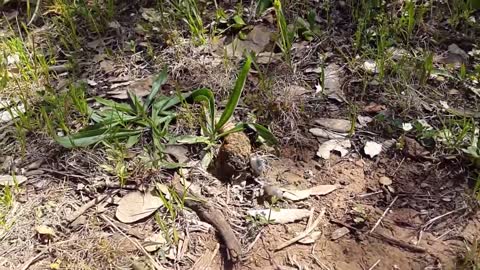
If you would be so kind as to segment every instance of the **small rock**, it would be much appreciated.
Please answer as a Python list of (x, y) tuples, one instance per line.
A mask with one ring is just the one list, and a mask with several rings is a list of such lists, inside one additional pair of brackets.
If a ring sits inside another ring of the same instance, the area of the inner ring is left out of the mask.
[(250, 165), (253, 173), (257, 176), (261, 176), (267, 169), (267, 164), (266, 160), (259, 156), (255, 156), (257, 155), (250, 157)]
[(336, 240), (346, 235), (350, 232), (348, 228), (344, 227), (343, 227), (336, 229), (331, 236), (332, 240)]

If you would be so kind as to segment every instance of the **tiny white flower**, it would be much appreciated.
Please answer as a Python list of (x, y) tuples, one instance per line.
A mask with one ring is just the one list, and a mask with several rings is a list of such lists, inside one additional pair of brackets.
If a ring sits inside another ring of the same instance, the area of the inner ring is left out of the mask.
[(413, 129), (413, 127), (411, 123), (403, 123), (402, 125), (402, 129), (407, 132)]

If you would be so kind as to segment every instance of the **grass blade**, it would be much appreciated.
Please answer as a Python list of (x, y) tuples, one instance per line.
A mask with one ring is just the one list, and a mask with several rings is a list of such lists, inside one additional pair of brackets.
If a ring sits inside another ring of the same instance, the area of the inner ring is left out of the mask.
[(245, 125), (249, 126), (248, 127), (256, 131), (258, 135), (259, 136), (265, 140), (269, 145), (274, 145), (278, 144), (278, 142), (274, 135), (270, 132), (270, 130), (263, 126), (259, 124), (255, 123), (249, 123)]
[(56, 142), (66, 148), (83, 147), (95, 144), (101, 141), (106, 139), (123, 138), (140, 134), (141, 130), (118, 129), (104, 128), (96, 128), (94, 129), (86, 129), (74, 134), (62, 137), (55, 136), (54, 138)]
[(152, 90), (146, 100), (144, 104), (145, 111), (149, 106), (154, 99), (160, 89), (160, 88), (167, 80), (168, 75), (168, 71), (167, 67), (164, 67), (164, 68), (161, 72), (155, 79), (152, 85)]
[(251, 56), (247, 56), (246, 60), (239, 75), (237, 79), (232, 93), (228, 101), (225, 109), (221, 116), (219, 121), (215, 126), (215, 131), (219, 130), (226, 124), (233, 114), (238, 104), (240, 98), (251, 66), (252, 60)]
[(95, 100), (99, 103), (105, 106), (124, 112), (130, 113), (130, 114), (134, 113), (132, 110), (131, 106), (125, 103), (119, 103), (112, 100), (105, 99), (100, 97), (95, 97)]
[(201, 88), (203, 89), (198, 89), (192, 92), (190, 97), (196, 102), (202, 102), (202, 101), (207, 103), (209, 114), (209, 126), (212, 128), (211, 132), (213, 135), (213, 129), (215, 126), (215, 120), (214, 122), (215, 116), (215, 101), (213, 93), (210, 89), (206, 88)]

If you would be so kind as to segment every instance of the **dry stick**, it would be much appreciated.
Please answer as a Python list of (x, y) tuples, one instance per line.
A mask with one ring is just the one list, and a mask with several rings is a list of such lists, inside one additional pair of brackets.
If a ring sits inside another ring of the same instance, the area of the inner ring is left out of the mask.
[(419, 253), (425, 253), (426, 249), (416, 246), (409, 244), (397, 239), (378, 233), (375, 232), (370, 234), (369, 235), (380, 240), (382, 240), (392, 245), (394, 245), (408, 250), (412, 252)]
[[(397, 246), (403, 248), (412, 252), (421, 253), (425, 253), (426, 251), (425, 249), (420, 247), (409, 244), (400, 240), (395, 239), (391, 237), (375, 232), (369, 234), (365, 234), (366, 236), (373, 237), (380, 240), (384, 241), (392, 245)], [(336, 220), (330, 220), (331, 223), (334, 223), (345, 227), (353, 231), (359, 232), (357, 231), (360, 231), (356, 228), (343, 222)]]
[(209, 262), (207, 264), (207, 269), (209, 269), (212, 263), (212, 262), (214, 259), (219, 250), (220, 246), (218, 243), (217, 243), (214, 250), (213, 251), (209, 259)]
[(106, 197), (107, 199), (108, 194), (102, 194), (86, 203), (76, 210), (76, 211), (66, 218), (66, 221), (67, 219), (68, 223), (72, 223), (74, 221), (89, 209), (98, 203), (102, 202)]
[(44, 251), (41, 252), (34, 257), (30, 259), (26, 262), (23, 265), (19, 270), (26, 270), (36, 261), (42, 256), (44, 255)]
[(261, 236), (262, 232), (263, 232), (263, 228), (265, 228), (264, 226), (257, 235), (254, 240), (247, 248), (245, 252), (246, 253), (248, 253), (254, 246)]
[(372, 270), (379, 264), (381, 260), (379, 259), (367, 270)]
[(102, 214), (100, 217), (110, 224), (110, 225), (126, 238), (128, 240), (140, 251), (149, 259), (156, 270), (166, 270), (166, 269), (159, 265), (151, 255), (134, 239), (132, 239), (127, 235), (119, 228), (106, 216)]
[(372, 229), (371, 229), (369, 233), (373, 233), (373, 232), (383, 219), (386, 215), (386, 214), (390, 209), (396, 201), (398, 199), (398, 195), (397, 195), (390, 204), (387, 208), (383, 213)]
[(313, 230), (313, 229), (317, 227), (320, 221), (323, 217), (325, 213), (325, 208), (322, 208), (317, 218), (310, 227), (306, 228), (302, 233), (295, 237), (287, 241), (275, 248), (275, 251), (277, 251), (286, 247), (304, 238), (310, 234)]
[(467, 206), (464, 206), (464, 207), (450, 211), (446, 213), (431, 219), (428, 221), (421, 227), (425, 229), (434, 223), (436, 221), (444, 217), (463, 210), (467, 209)]
[[(241, 260), (242, 251), (240, 243), (236, 237), (230, 225), (226, 220), (222, 212), (217, 209), (213, 204), (205, 199), (201, 196), (190, 191), (187, 197), (185, 193), (184, 187), (179, 180), (173, 180), (172, 185), (180, 198), (186, 198), (184, 204), (196, 212), (199, 217), (213, 226), (224, 241), (228, 254), (230, 260), (235, 263)], [(195, 200), (189, 199), (186, 197), (195, 198)]]

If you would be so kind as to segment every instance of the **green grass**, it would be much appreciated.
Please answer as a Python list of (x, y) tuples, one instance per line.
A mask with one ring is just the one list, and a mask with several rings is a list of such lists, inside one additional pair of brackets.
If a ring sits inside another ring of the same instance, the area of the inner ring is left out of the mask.
[(192, 37), (195, 44), (202, 45), (206, 43), (206, 29), (205, 29), (198, 1), (196, 0), (167, 0), (177, 13), (177, 17), (184, 21), (187, 25), (190, 31)]
[(280, 37), (278, 42), (279, 46), (282, 51), (285, 60), (290, 66), (292, 61), (291, 56), (291, 50), (295, 32), (288, 27), (286, 19), (282, 6), (281, 0), (273, 0), (273, 5), (277, 19), (277, 27), (279, 31)]
[(465, 252), (462, 258), (460, 258), (459, 262), (456, 269), (465, 270), (480, 270), (480, 241), (476, 237), (471, 244), (466, 244), (465, 247)]

